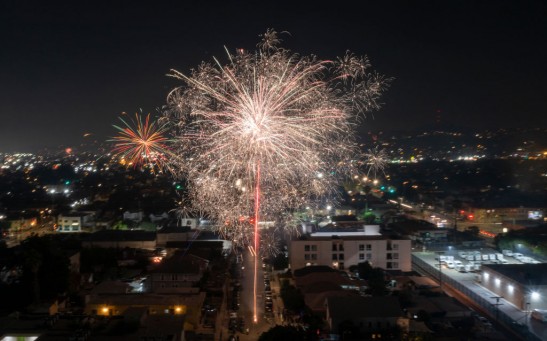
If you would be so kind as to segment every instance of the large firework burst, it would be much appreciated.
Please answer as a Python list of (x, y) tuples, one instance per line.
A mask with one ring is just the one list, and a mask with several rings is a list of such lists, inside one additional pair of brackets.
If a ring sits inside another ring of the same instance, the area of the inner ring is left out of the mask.
[[(236, 54), (228, 54), (228, 63), (224, 65), (217, 60), (213, 63), (203, 63), (189, 75), (174, 71), (170, 75), (186, 83), (169, 94), (166, 117), (176, 128), (177, 154), (182, 156), (171, 167), (186, 176), (195, 205), (229, 227), (223, 233), (234, 236), (234, 240), (244, 240), (251, 234), (254, 240), (247, 242), (254, 257), (254, 320), (257, 321), (257, 273), (259, 249), (259, 222), (261, 218), (278, 219), (289, 209), (298, 207), (311, 197), (323, 195), (334, 190), (339, 176), (351, 168), (351, 158), (356, 152), (353, 136), (353, 126), (358, 116), (379, 106), (378, 99), (386, 83), (384, 78), (369, 70), (368, 60), (348, 53), (342, 58), (332, 61), (321, 60), (314, 56), (299, 56), (279, 47), (280, 40), (275, 31), (268, 29), (254, 54), (239, 49)], [(252, 217), (254, 228), (252, 233), (245, 230), (246, 224), (237, 223), (240, 216)]]
[(378, 99), (386, 84), (386, 79), (374, 72), (370, 72), (368, 59), (350, 54), (333, 61), (321, 60), (314, 56), (299, 56), (279, 47), (279, 39), (274, 30), (268, 30), (255, 54), (239, 50), (234, 54), (228, 53), (228, 63), (224, 65), (215, 59), (214, 63), (203, 63), (188, 76), (175, 70), (170, 75), (184, 81), (184, 85), (169, 93), (166, 118), (176, 126), (177, 154), (186, 155), (173, 166), (187, 178), (194, 203), (221, 222), (236, 221), (240, 215), (252, 215), (258, 185), (260, 187), (261, 215), (278, 218), (289, 208), (298, 207), (310, 197), (332, 192), (340, 175), (345, 174), (355, 150), (353, 139), (353, 125), (359, 116), (372, 109), (379, 107)]
[(118, 117), (124, 126), (113, 125), (119, 131), (119, 135), (115, 136), (111, 141), (115, 142), (115, 146), (113, 151), (116, 156), (121, 156), (127, 160), (128, 165), (156, 164), (161, 165), (165, 159), (165, 155), (168, 151), (167, 143), (169, 139), (164, 136), (166, 132), (166, 125), (161, 124), (154, 120), (150, 120), (150, 113), (143, 119), (139, 114), (135, 114), (135, 120), (128, 120)]

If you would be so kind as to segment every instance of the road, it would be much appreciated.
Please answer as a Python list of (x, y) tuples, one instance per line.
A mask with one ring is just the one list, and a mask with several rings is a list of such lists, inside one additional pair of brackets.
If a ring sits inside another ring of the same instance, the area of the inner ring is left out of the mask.
[[(256, 315), (256, 323), (254, 320), (254, 307), (255, 303), (254, 280), (255, 257), (248, 251), (243, 256), (242, 269), (240, 281), (241, 282), (240, 307), (237, 313), (239, 317), (243, 318), (245, 326), (249, 329), (249, 334), (237, 332), (235, 337), (242, 341), (256, 341), (261, 334), (277, 324), (281, 323), (280, 316), (270, 317), (265, 317), (264, 302), (264, 273), (261, 259), (258, 257), (257, 272)], [(223, 340), (230, 340), (231, 333), (228, 329), (229, 318), (227, 313), (223, 323), (222, 330)], [(274, 295), (278, 297), (279, 283), (273, 278), (276, 276), (271, 276), (271, 287)], [(274, 312), (279, 309), (280, 299), (278, 298), (274, 300)]]

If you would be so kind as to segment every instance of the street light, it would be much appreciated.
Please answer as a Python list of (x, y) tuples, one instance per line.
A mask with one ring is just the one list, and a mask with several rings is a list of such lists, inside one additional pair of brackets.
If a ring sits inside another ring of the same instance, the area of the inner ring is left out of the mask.
[(438, 267), (439, 265), (439, 283), (441, 291), (442, 291), (442, 270), (441, 255), (445, 253), (444, 251), (435, 251), (436, 254), (439, 262)]

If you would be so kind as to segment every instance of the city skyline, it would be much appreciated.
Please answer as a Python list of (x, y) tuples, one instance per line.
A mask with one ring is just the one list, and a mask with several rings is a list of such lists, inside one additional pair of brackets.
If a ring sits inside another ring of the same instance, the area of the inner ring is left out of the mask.
[(212, 57), (225, 58), (224, 46), (231, 51), (240, 48), (253, 51), (258, 37), (268, 28), (287, 33), (280, 36), (288, 48), (302, 54), (315, 53), (321, 58), (334, 58), (347, 50), (368, 56), (377, 71), (395, 79), (383, 98), (384, 106), (363, 121), (362, 131), (398, 129), (426, 129), (438, 126), (477, 129), (517, 126), (524, 127), (546, 127), (547, 104), (541, 96), (546, 93), (547, 70), (543, 62), (546, 58), (547, 6), (539, 1), (524, 4), (516, 1), (479, 2), (473, 1), (442, 3), (421, 1), (412, 5), (401, 2), (378, 3), (366, 2), (357, 6), (323, 7), (311, 4), (268, 3), (260, 7), (246, 6), (242, 3), (220, 4), (187, 4), (164, 2), (155, 5), (140, 3), (97, 3), (87, 6), (65, 2), (57, 5), (34, 3), (1, 4), (0, 38), (6, 43), (0, 58), (0, 152), (34, 152), (46, 148), (72, 147), (91, 138), (103, 142), (117, 133), (113, 127), (122, 111), (132, 116), (137, 110), (154, 115), (165, 102), (167, 94), (178, 83), (166, 76), (170, 69), (188, 71), (201, 60), (212, 61)]

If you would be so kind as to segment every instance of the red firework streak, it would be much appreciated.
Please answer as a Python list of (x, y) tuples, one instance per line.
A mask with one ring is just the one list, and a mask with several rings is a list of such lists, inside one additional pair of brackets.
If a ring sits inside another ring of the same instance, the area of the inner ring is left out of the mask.
[(254, 233), (254, 259), (254, 293), (253, 297), (254, 311), (254, 317), (253, 319), (256, 324), (257, 320), (257, 285), (258, 265), (259, 243), (259, 238), (258, 225), (259, 219), (260, 197), (260, 162), (257, 162), (257, 167), (255, 195), (255, 210)]

